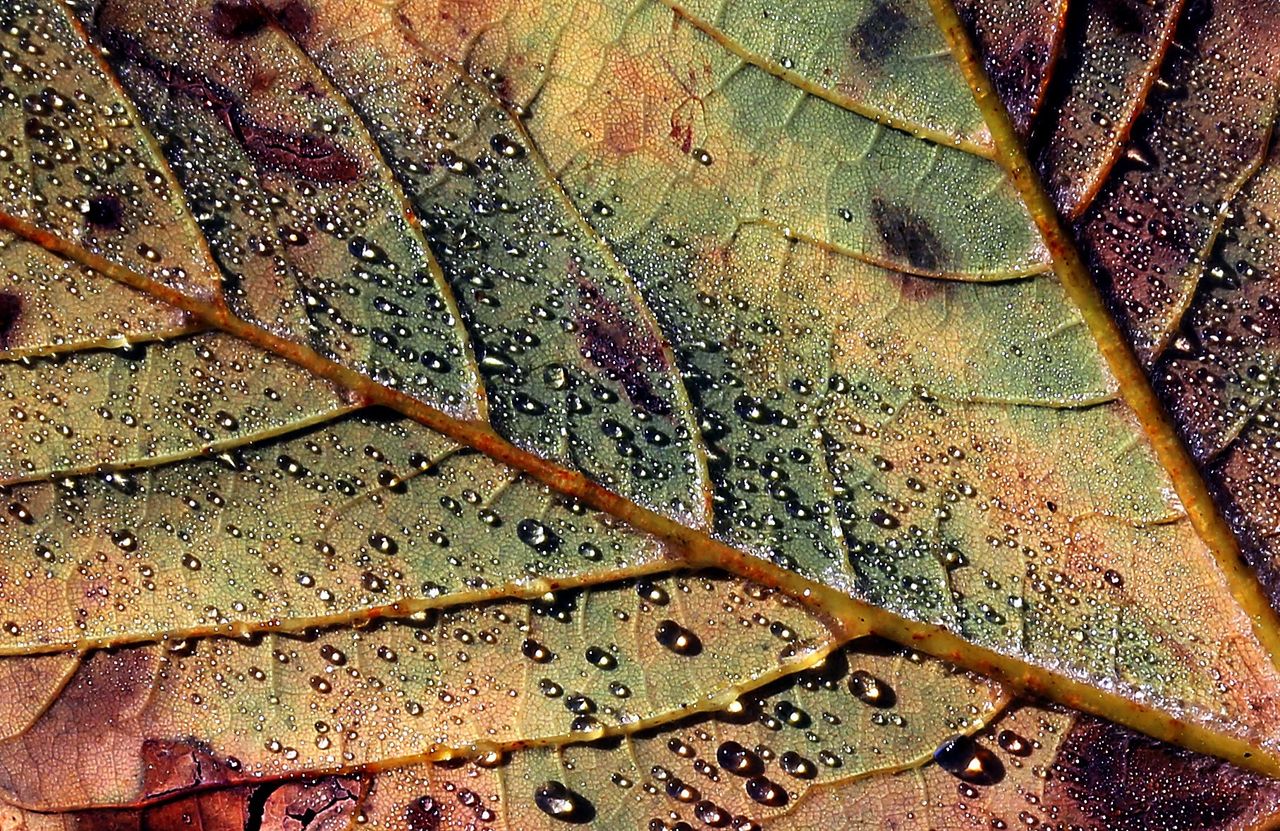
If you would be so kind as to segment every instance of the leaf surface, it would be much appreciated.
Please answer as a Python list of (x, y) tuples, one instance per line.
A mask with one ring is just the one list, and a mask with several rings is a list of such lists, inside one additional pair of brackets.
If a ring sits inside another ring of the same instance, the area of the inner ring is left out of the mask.
[[(768, 682), (839, 696), (822, 711), (832, 726), (866, 727), (852, 675), (808, 668), (853, 636), (883, 634), (998, 680), (968, 680), (969, 715), (928, 697), (898, 744), (833, 733), (830, 754), (899, 753), (899, 761), (858, 762), (911, 794), (955, 766), (929, 724), (977, 730), (1013, 691), (1037, 694), (1271, 773), (1279, 770), (1275, 617), (1238, 564), (1233, 540), (1084, 268), (1113, 294), (1139, 355), (1155, 361), (1179, 324), (1219, 326), (1194, 288), (1215, 245), (1266, 250), (1267, 155), (1276, 70), (1249, 48), (1277, 17), (1254, 3), (1004, 7), (963, 3), (980, 55), (947, 2), (874, 2), (777, 11), (769, 3), (396, 3), (100, 0), (70, 4), (21, 0), (4, 10), (0, 162), (0, 261), (14, 276), (0, 298), (0, 390), (11, 403), (0, 473), (7, 481), (0, 553), (0, 651), (13, 684), (37, 679), (0, 744), (6, 798), (25, 809), (86, 810), (227, 787), (226, 811), (244, 811), (245, 780), (421, 767), (425, 788), (463, 773), (529, 784), (558, 764), (587, 777), (512, 803), (507, 822), (587, 808), (607, 828), (686, 796), (665, 784), (634, 798), (602, 787), (624, 751), (641, 772), (656, 728), (722, 708)], [(1220, 357), (1239, 391), (1170, 399), (1214, 433), (1189, 448), (1201, 460), (1228, 446), (1265, 404), (1257, 367), (1232, 341)], [(713, 805), (731, 814), (784, 825), (827, 799), (766, 779)], [(1256, 455), (1218, 475), (1235, 527), (1258, 531)], [(1269, 785), (1220, 764), (1223, 827), (1262, 817), (1235, 806)], [(1124, 746), (1119, 728), (1046, 709), (1043, 730)], [(1052, 792), (1070, 811), (1107, 823), (1090, 785)], [(813, 793), (858, 806), (855, 783), (835, 774)], [(894, 670), (930, 691), (941, 666), (907, 661)], [(498, 768), (448, 767), (443, 757), (499, 753)], [(1207, 161), (1178, 152), (1213, 127)], [(1019, 786), (1003, 785), (983, 810), (1005, 812)], [(921, 816), (959, 823), (950, 796)], [(1049, 749), (1071, 772), (1076, 744)]]

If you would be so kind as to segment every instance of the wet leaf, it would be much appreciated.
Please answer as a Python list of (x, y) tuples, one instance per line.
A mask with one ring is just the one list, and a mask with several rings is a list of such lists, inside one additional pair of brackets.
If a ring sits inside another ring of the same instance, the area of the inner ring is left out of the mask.
[(649, 0), (633, 3), (286, 0), (15, 0), (0, 11), (0, 499), (0, 826), (18, 828), (625, 828), (885, 826), (1242, 828), (1274, 817), (1280, 768), (1280, 625), (1274, 611), (1270, 268), (1276, 12), (1252, 0), (1164, 2), (877, 0), (839, 4)]

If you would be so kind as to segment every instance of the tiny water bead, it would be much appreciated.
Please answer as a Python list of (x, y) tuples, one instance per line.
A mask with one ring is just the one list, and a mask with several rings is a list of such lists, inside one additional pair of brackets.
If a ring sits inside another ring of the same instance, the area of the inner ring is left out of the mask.
[(817, 769), (813, 762), (794, 751), (785, 751), (779, 759), (780, 768), (785, 772), (798, 779), (813, 779), (817, 773)]
[(802, 729), (808, 728), (812, 724), (812, 720), (809, 714), (792, 703), (784, 700), (776, 703), (773, 709), (773, 716), (787, 726)]
[(534, 639), (525, 639), (521, 646), (521, 651), (524, 656), (536, 663), (543, 664), (551, 662), (555, 658), (555, 654), (550, 650)]
[(997, 744), (1004, 750), (1014, 756), (1023, 757), (1029, 756), (1033, 749), (1031, 742), (1012, 730), (1004, 729), (997, 734)]
[(611, 670), (616, 668), (618, 664), (617, 658), (612, 654), (603, 648), (596, 646), (591, 646), (586, 651), (585, 655), (587, 662), (599, 669), (604, 670)]

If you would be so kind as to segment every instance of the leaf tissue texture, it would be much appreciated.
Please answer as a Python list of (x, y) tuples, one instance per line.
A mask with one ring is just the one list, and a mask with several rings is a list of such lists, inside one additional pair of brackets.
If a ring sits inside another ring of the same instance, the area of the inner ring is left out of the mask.
[(44, 829), (627, 829), (878, 827), (1251, 828), (1280, 819), (1280, 638), (1273, 525), (1280, 511), (1271, 379), (1273, 208), (1280, 194), (1272, 157), (1280, 11), (1260, 1), (959, 0), (594, 0), (8, 0), (0, 11), (0, 830)]

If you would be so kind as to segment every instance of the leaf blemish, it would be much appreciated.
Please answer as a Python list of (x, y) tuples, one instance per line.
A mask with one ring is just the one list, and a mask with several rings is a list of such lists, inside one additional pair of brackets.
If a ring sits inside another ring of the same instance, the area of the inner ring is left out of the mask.
[(254, 36), (265, 28), (269, 19), (266, 11), (256, 0), (220, 0), (213, 5), (211, 20), (211, 27), (214, 33), (221, 38), (235, 40)]
[(0, 293), (0, 346), (8, 348), (14, 327), (22, 315), (23, 304), (21, 296), (10, 293)]
[(670, 415), (671, 404), (658, 394), (649, 378), (649, 373), (667, 370), (667, 361), (661, 346), (651, 333), (627, 318), (623, 310), (580, 276), (578, 288), (579, 308), (579, 337), (581, 354), (596, 366), (618, 380), (633, 403), (657, 415)]
[(107, 194), (95, 196), (89, 199), (85, 213), (85, 217), (89, 224), (100, 229), (117, 231), (122, 228), (123, 220), (123, 204), (117, 196)]
[(292, 0), (273, 10), (258, 0), (218, 0), (213, 7), (210, 24), (213, 31), (219, 37), (230, 40), (238, 40), (250, 38), (260, 33), (273, 22), (293, 37), (303, 38), (311, 26), (312, 14), (305, 4), (299, 0)]
[(904, 259), (914, 268), (924, 271), (936, 271), (949, 259), (942, 243), (928, 222), (919, 214), (907, 207), (889, 202), (879, 197), (872, 199), (872, 218), (876, 228), (885, 244), (888, 253), (893, 257)]
[(908, 33), (911, 23), (910, 18), (898, 5), (890, 0), (878, 0), (869, 14), (853, 29), (848, 38), (849, 46), (861, 62), (871, 65), (881, 64), (897, 50)]
[(196, 787), (224, 784), (229, 781), (226, 768), (203, 742), (192, 739), (175, 740), (145, 739), (139, 753), (145, 764), (143, 793), (151, 798)]
[(1265, 802), (1275, 785), (1265, 778), (1233, 767), (1217, 759), (1166, 745), (1116, 725), (1087, 717), (1074, 725), (1056, 759), (1052, 790), (1062, 792), (1055, 801), (1071, 806), (1078, 815), (1063, 818), (1069, 822), (1082, 819), (1118, 831), (1158, 828), (1180, 831), (1234, 827), (1237, 821), (1249, 815), (1251, 807)]
[(197, 76), (182, 66), (169, 63), (153, 56), (134, 36), (109, 27), (104, 20), (101, 32), (105, 44), (153, 75), (171, 92), (200, 101), (216, 112), (234, 138), (260, 166), (289, 173), (316, 184), (344, 183), (359, 179), (363, 172), (358, 161), (331, 138), (317, 133), (288, 131), (262, 125), (253, 120), (233, 93), (212, 79)]

